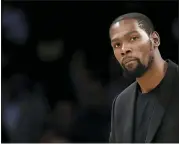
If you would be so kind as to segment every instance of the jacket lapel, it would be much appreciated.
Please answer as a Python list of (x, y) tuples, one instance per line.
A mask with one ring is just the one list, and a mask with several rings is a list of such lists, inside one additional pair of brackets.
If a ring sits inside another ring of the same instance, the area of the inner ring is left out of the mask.
[(160, 88), (160, 92), (158, 96), (154, 99), (154, 107), (153, 112), (149, 126), (148, 131), (146, 138), (146, 143), (151, 143), (154, 138), (155, 135), (161, 123), (163, 116), (164, 118), (165, 111), (172, 95), (172, 82), (174, 81), (176, 69), (174, 68), (176, 67), (174, 63), (169, 60), (168, 63), (168, 68), (164, 79), (163, 80), (162, 88)]
[[(133, 139), (134, 122), (134, 112), (135, 102), (136, 94), (137, 82), (134, 82), (130, 87), (129, 93), (126, 94), (126, 101), (129, 101), (125, 103), (128, 103), (128, 105), (126, 105), (126, 109), (125, 114), (124, 123), (123, 127), (124, 125), (124, 134), (123, 139), (124, 137), (124, 142), (131, 143), (132, 143)], [(131, 95), (132, 93), (132, 97)]]

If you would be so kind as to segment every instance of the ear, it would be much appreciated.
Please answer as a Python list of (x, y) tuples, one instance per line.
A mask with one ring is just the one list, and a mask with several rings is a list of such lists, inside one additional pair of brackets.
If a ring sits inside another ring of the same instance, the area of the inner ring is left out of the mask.
[(151, 39), (154, 47), (159, 47), (160, 43), (160, 38), (159, 34), (155, 31), (151, 34)]

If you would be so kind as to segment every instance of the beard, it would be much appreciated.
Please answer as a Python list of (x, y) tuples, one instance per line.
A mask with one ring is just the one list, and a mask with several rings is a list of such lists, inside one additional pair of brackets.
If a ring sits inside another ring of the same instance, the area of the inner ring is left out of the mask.
[(122, 64), (123, 72), (123, 76), (126, 78), (134, 79), (142, 77), (148, 69), (149, 69), (153, 62), (153, 58), (154, 60), (153, 56), (150, 55), (147, 65), (145, 65), (139, 60), (141, 59), (136, 59), (137, 64), (136, 68), (132, 70), (128, 70), (125, 66), (125, 65)]

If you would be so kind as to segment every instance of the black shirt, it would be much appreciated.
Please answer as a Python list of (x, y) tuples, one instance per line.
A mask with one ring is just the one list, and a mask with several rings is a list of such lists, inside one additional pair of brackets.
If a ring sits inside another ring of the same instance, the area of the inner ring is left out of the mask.
[(137, 143), (145, 143), (147, 133), (150, 121), (154, 108), (154, 97), (156, 97), (159, 93), (159, 86), (162, 84), (159, 84), (156, 88), (151, 91), (151, 92), (143, 94), (139, 89), (136, 98), (135, 113), (135, 117), (134, 134), (134, 142)]

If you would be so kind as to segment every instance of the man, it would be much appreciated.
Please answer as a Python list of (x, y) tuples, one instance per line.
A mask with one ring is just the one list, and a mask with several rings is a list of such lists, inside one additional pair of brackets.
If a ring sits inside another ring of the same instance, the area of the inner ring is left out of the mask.
[(133, 142), (138, 143), (146, 143), (179, 142), (179, 89), (177, 89), (179, 82), (179, 67), (175, 63), (170, 60), (163, 60), (161, 56), (158, 48), (160, 44), (160, 38), (158, 33), (154, 31), (153, 24), (147, 16), (139, 13), (130, 13), (118, 17), (112, 24), (109, 31), (111, 43), (116, 58), (122, 66), (125, 75), (135, 77), (136, 81), (128, 87), (120, 94), (114, 100), (112, 108), (110, 142), (113, 143), (129, 143)]

